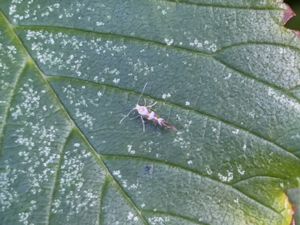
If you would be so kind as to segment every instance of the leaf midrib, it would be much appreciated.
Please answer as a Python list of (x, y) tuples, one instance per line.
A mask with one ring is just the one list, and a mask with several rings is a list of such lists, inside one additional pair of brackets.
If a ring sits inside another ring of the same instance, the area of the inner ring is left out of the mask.
[[(130, 206), (134, 209), (144, 225), (150, 225), (145, 217), (144, 217), (139, 209), (126, 192), (123, 188), (113, 176), (110, 172), (108, 168), (102, 159), (101, 155), (98, 154), (94, 148), (89, 142), (71, 117), (69, 113), (64, 106), (49, 83), (46, 77), (40, 69), (33, 58), (30, 54), (25, 46), (22, 41), (14, 30), (14, 28), (11, 24), (8, 19), (0, 9), (0, 17), (4, 18), (9, 31), (13, 33), (20, 46), (27, 57), (27, 64), (31, 64), (37, 71), (41, 79), (46, 83), (47, 87), (52, 94), (65, 115), (68, 120), (72, 125), (73, 132), (77, 131), (79, 135), (83, 140), (88, 147), (91, 153), (98, 164), (105, 172), (106, 175), (112, 180), (114, 185), (121, 191), (124, 198)], [(50, 202), (52, 202), (53, 194), (56, 188), (54, 183), (54, 189), (51, 196)], [(48, 224), (50, 220), (50, 213), (48, 216)], [(59, 170), (59, 168), (56, 169)], [(51, 206), (50, 209), (51, 211)]]

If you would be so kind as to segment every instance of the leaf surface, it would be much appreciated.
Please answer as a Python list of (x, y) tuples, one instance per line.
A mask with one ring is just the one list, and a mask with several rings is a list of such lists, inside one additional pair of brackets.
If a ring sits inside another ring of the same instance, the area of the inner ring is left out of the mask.
[[(87, 224), (196, 225), (241, 225), (245, 224), (270, 225), (290, 225), (293, 214), (292, 206), (286, 194), (288, 189), (299, 188), (300, 164), (300, 91), (299, 55), (300, 42), (292, 32), (284, 28), (281, 22), (285, 7), (275, 1), (190, 0), (184, 1), (158, 0), (44, 1), (2, 0), (0, 4), (0, 119), (1, 144), (0, 153), (0, 220), (6, 225), (15, 224)], [(120, 125), (121, 118), (135, 106), (145, 83), (149, 83), (141, 98), (150, 104), (156, 101), (155, 111), (177, 127), (177, 132), (159, 128), (147, 121), (144, 133), (140, 119), (127, 119)]]

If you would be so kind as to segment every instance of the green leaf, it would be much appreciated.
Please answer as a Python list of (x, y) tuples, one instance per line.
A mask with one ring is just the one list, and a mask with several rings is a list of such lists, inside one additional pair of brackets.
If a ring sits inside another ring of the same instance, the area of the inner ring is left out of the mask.
[[(161, 0), (91, 0), (75, 1), (1, 0), (0, 5), (0, 132), (0, 222), (6, 225), (66, 224), (125, 225), (131, 224), (152, 225), (213, 225), (241, 225), (245, 224), (266, 225), (290, 225), (293, 215), (292, 205), (286, 194), (289, 189), (299, 188), (300, 162), (300, 43), (293, 32), (284, 28), (281, 22), (285, 7), (276, 1), (240, 0), (187, 0), (183, 1)], [(151, 121), (146, 123), (146, 128), (144, 133), (140, 119), (127, 119), (120, 124), (121, 118), (135, 106), (145, 84), (148, 83), (142, 98), (148, 103), (157, 101), (154, 111), (178, 128), (177, 132), (155, 126)]]

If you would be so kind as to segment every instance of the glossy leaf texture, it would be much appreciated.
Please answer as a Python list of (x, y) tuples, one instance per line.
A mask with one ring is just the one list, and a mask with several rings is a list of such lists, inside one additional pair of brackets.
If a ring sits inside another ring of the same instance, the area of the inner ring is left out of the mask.
[[(47, 0), (1, 0), (0, 5), (0, 119), (0, 222), (6, 225), (70, 224), (107, 225), (290, 225), (293, 218), (293, 208), (286, 194), (289, 189), (299, 188), (300, 163), (300, 41), (293, 32), (285, 29), (282, 22), (285, 6), (277, 1), (237, 0), (127, 0)], [(145, 84), (148, 84), (143, 94), (140, 104), (157, 102), (153, 109), (161, 116), (178, 128), (177, 133), (157, 126), (147, 121), (144, 133), (140, 119), (133, 114), (120, 124), (121, 118), (135, 106)]]

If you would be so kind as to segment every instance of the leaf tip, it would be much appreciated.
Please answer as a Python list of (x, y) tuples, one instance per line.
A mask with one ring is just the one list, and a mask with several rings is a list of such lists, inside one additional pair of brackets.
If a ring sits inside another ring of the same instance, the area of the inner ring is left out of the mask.
[(285, 7), (283, 15), (283, 22), (285, 26), (289, 20), (296, 16), (296, 13), (294, 11), (288, 4), (284, 3)]
[(286, 197), (286, 205), (288, 208), (288, 213), (291, 218), (290, 219), (289, 225), (296, 225), (299, 217), (299, 215), (297, 215), (299, 212), (299, 208), (297, 207), (299, 202), (299, 196), (300, 190), (298, 189), (289, 189), (285, 195)]
[(296, 36), (296, 37), (300, 38), (300, 31), (298, 25), (292, 25), (294, 20), (297, 19), (297, 14), (294, 8), (294, 6), (290, 5), (289, 1), (284, 1), (283, 3), (282, 1), (283, 9), (282, 22), (284, 26), (292, 31)]

